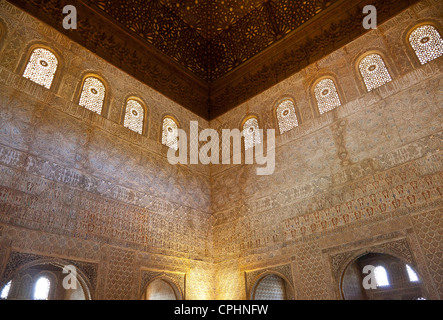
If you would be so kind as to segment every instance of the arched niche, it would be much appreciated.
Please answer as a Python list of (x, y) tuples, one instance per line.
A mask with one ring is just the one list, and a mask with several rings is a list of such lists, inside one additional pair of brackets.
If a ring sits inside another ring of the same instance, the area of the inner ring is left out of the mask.
[[(422, 279), (415, 267), (406, 262), (398, 257), (384, 253), (371, 252), (360, 255), (355, 258), (347, 265), (342, 274), (340, 286), (342, 299), (347, 300), (412, 300), (425, 298)], [(414, 274), (418, 279), (414, 279)]]
[(250, 300), (294, 300), (294, 291), (292, 286), (288, 280), (283, 276), (277, 273), (273, 272), (266, 272), (258, 277), (253, 286), (251, 293)]
[(152, 280), (148, 283), (143, 291), (142, 300), (181, 300), (182, 298), (181, 293), (178, 287), (173, 282), (168, 279), (164, 277), (160, 277)]
[[(63, 272), (67, 266), (73, 267), (67, 263), (56, 260), (48, 259), (50, 260), (42, 259), (24, 265), (18, 269), (14, 273), (10, 278), (5, 281), (6, 285), (11, 280), (11, 285), (7, 299), (10, 300), (34, 300), (35, 286), (40, 278), (45, 277), (50, 281), (50, 286), (47, 300), (91, 300), (91, 294), (89, 282), (81, 270), (76, 267), (74, 273)], [(63, 280), (70, 275), (69, 282)], [(69, 283), (66, 289), (64, 283)], [(71, 275), (76, 275), (72, 278)], [(2, 284), (1, 290), (4, 284)]]

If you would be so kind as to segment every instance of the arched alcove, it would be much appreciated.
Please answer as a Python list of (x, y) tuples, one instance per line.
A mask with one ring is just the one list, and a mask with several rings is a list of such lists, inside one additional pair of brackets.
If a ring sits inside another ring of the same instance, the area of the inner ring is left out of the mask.
[(281, 276), (275, 273), (267, 273), (258, 278), (253, 287), (251, 298), (253, 300), (290, 300), (294, 298), (293, 289), (289, 282)]
[(171, 282), (167, 280), (162, 278), (158, 278), (150, 282), (146, 287), (143, 293), (142, 300), (180, 300), (180, 294), (178, 288)]
[[(45, 262), (41, 261), (24, 266), (15, 272), (11, 279), (6, 280), (6, 284), (11, 282), (8, 294), (4, 299), (13, 300), (76, 300), (91, 300), (90, 291), (88, 285), (80, 271), (77, 268), (72, 274), (72, 267), (69, 268), (70, 272), (63, 272), (66, 265), (53, 262)], [(48, 292), (44, 294), (44, 299), (41, 293), (35, 293), (42, 286), (42, 282), (46, 284)]]
[(343, 273), (341, 280), (341, 292), (343, 300), (411, 300), (423, 298), (423, 291), (421, 278), (414, 267), (395, 256), (383, 253), (366, 253), (358, 257), (348, 264)]

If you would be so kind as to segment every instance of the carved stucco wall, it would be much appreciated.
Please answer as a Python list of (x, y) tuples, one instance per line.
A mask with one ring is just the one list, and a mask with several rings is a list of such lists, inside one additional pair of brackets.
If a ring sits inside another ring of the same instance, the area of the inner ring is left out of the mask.
[[(205, 166), (171, 166), (166, 159), (167, 149), (160, 142), (162, 117), (170, 114), (178, 120), (181, 128), (188, 130), (190, 120), (197, 120), (201, 128), (207, 127), (208, 123), (175, 103), (89, 52), (46, 25), (4, 1), (0, 1), (1, 48), (0, 57), (0, 235), (2, 272), (14, 252), (31, 253), (47, 259), (57, 257), (97, 264), (97, 277), (93, 290), (97, 299), (139, 299), (139, 273), (142, 268), (170, 269), (193, 274), (188, 281), (190, 288), (187, 299), (199, 298), (199, 289), (208, 298), (214, 298), (214, 292), (208, 281), (200, 281), (206, 269), (211, 268), (212, 243), (210, 206), (209, 168)], [(22, 77), (20, 71), (26, 61), (30, 46), (35, 44), (45, 46), (55, 51), (60, 61), (59, 72), (50, 91)], [(102, 116), (78, 106), (79, 90), (83, 76), (88, 73), (98, 74), (107, 83), (106, 113)], [(147, 132), (142, 136), (124, 128), (121, 122), (126, 100), (130, 96), (138, 96), (147, 106)]]
[[(284, 266), (286, 276), (294, 287), (296, 299), (340, 299), (340, 270), (358, 255), (372, 249), (396, 255), (413, 264), (424, 281), (429, 298), (441, 298), (443, 294), (441, 223), (442, 203), (442, 162), (441, 58), (421, 67), (404, 40), (408, 31), (420, 21), (432, 21), (441, 28), (442, 3), (434, 0), (422, 1), (365, 35), (231, 111), (208, 123), (110, 65), (47, 26), (5, 2), (0, 0), (0, 21), (4, 27), (0, 43), (0, 273), (4, 272), (11, 256), (17, 252), (96, 265), (95, 297), (101, 299), (139, 299), (144, 270), (160, 270), (185, 276), (183, 287), (186, 299), (246, 299), (248, 290), (247, 273), (260, 274), (277, 266)], [(170, 166), (166, 159), (167, 149), (159, 143), (161, 118), (168, 114), (174, 115), (187, 132), (190, 120), (198, 120), (201, 128), (234, 128), (249, 114), (257, 114), (261, 128), (277, 128), (273, 106), (284, 96), (293, 96), (300, 118), (301, 126), (276, 138), (276, 172), (270, 176), (256, 177), (254, 166)], [(47, 90), (21, 77), (18, 69), (29, 46), (36, 42), (46, 44), (62, 56), (58, 88)], [(108, 112), (104, 118), (76, 105), (76, 90), (85, 72), (98, 72), (109, 84)], [(394, 81), (368, 94), (355, 67), (357, 59), (366, 52), (375, 49), (381, 52)], [(311, 90), (313, 82), (323, 75), (334, 75), (344, 106), (319, 116)], [(120, 123), (124, 101), (130, 95), (140, 96), (148, 106), (148, 133), (142, 136), (125, 129)]]
[[(441, 298), (442, 282), (441, 236), (442, 206), (442, 122), (442, 58), (421, 66), (406, 40), (408, 32), (419, 23), (434, 23), (442, 33), (441, 16), (443, 9), (442, 2), (429, 0), (416, 4), (372, 31), (252, 99), (210, 122), (210, 126), (219, 130), (232, 127), (249, 114), (257, 115), (261, 129), (278, 128), (274, 109), (277, 102), (286, 96), (294, 99), (301, 124), (291, 131), (279, 136), (277, 129), (275, 172), (269, 176), (256, 176), (256, 166), (230, 165), (212, 167), (212, 207), (214, 218), (214, 244), (217, 273), (223, 286), (217, 287), (219, 296), (225, 297), (232, 288), (244, 288), (244, 284), (234, 271), (263, 270), (272, 265), (291, 264), (296, 299), (340, 299), (341, 274), (333, 271), (332, 259), (337, 264), (336, 251), (351, 259), (370, 250), (383, 250), (415, 265), (424, 281), (429, 298)], [(368, 93), (356, 68), (359, 57), (375, 50), (382, 55), (394, 81)], [(320, 116), (311, 90), (316, 80), (324, 76), (331, 76), (335, 79), (343, 106)], [(232, 298), (244, 298), (240, 290), (231, 294)], [(345, 259), (338, 264), (341, 268), (351, 262)]]

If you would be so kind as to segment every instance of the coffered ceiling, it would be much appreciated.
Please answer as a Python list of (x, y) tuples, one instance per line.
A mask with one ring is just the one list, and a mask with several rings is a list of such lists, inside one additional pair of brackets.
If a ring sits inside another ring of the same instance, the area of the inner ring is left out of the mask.
[(226, 0), (85, 0), (89, 4), (98, 8), (110, 17), (141, 38), (159, 49), (170, 58), (176, 61), (192, 73), (209, 83), (219, 78), (280, 39), (306, 22), (338, 0), (248, 0), (242, 1)]
[[(379, 24), (406, 8), (417, 0), (179, 0), (7, 0), (49, 24), (98, 55), (197, 114), (207, 119), (212, 119), (252, 97), (340, 47), (364, 33), (362, 8), (367, 4), (376, 5)], [(62, 29), (63, 7), (68, 4), (76, 6), (78, 15), (78, 27), (75, 31)]]

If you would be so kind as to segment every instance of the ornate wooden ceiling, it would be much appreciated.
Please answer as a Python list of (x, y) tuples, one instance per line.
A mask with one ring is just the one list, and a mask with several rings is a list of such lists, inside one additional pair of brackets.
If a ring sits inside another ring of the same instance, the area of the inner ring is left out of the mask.
[[(417, 0), (210, 0), (7, 0), (56, 28), (95, 53), (204, 118), (212, 119), (259, 93), (348, 42), (365, 32), (362, 26), (362, 9), (364, 5), (371, 4), (377, 6), (380, 23), (401, 11)], [(62, 26), (62, 8), (68, 4), (76, 6), (78, 13), (78, 30), (64, 30)]]
[(288, 0), (248, 0), (242, 1), (228, 0), (84, 0), (89, 4), (98, 8), (152, 45), (196, 75), (207, 82), (211, 82), (219, 78), (280, 39), (319, 13), (338, 0), (306, 0), (302, 1)]

